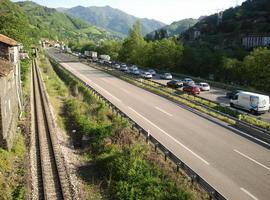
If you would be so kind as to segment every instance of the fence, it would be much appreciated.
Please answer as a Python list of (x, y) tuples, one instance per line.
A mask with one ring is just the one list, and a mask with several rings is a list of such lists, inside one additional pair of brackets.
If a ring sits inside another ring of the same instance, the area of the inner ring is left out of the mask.
[(211, 199), (220, 200), (226, 200), (226, 198), (212, 186), (209, 184), (190, 167), (179, 158), (165, 146), (160, 142), (146, 130), (138, 124), (118, 108), (102, 95), (95, 89), (91, 86), (82, 80), (77, 76), (63, 67), (51, 58), (52, 63), (53, 62), (63, 70), (65, 71), (78, 80), (93, 92), (98, 98), (104, 102), (114, 111), (118, 113), (121, 117), (125, 118), (131, 123), (133, 128), (136, 128), (141, 135), (145, 138), (146, 142), (154, 146), (156, 150), (160, 150), (164, 155), (165, 160), (170, 159), (174, 164), (175, 162), (177, 170), (178, 172), (180, 168), (181, 169), (190, 177), (192, 182), (198, 184), (207, 191)]

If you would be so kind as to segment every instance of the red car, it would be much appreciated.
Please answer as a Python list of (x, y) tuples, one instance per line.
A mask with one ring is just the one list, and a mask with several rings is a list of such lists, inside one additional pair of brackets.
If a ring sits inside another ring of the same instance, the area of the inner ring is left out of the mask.
[(200, 94), (200, 88), (197, 86), (185, 86), (183, 89), (183, 91), (193, 94), (193, 95)]

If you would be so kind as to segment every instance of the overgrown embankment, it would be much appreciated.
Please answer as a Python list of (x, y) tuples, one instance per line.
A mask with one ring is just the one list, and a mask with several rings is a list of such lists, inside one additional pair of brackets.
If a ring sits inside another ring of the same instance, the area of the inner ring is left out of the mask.
[[(59, 115), (59, 122), (70, 134), (76, 148), (84, 147), (82, 158), (87, 159), (87, 165), (78, 167), (77, 171), (82, 180), (87, 184), (94, 193), (87, 196), (86, 199), (102, 199), (178, 199), (205, 199), (209, 196), (195, 184), (193, 185), (190, 180), (184, 173), (180, 172), (176, 173), (176, 170), (170, 166), (170, 162), (165, 162), (161, 154), (157, 153), (149, 146), (147, 146), (141, 138), (136, 136), (136, 131), (132, 130), (128, 121), (118, 116), (106, 105), (97, 99), (94, 94), (76, 79), (61, 69), (55, 64), (53, 65), (55, 72), (52, 69), (49, 63), (42, 57), (41, 64), (48, 92)], [(56, 72), (61, 79), (57, 77)], [(86, 140), (82, 140), (83, 136)]]
[(28, 118), (29, 113), (28, 110), (30, 90), (30, 70), (29, 72), (30, 65), (30, 61), (25, 61), (21, 62), (22, 75), (22, 82), (24, 102), (24, 109), (22, 117), (18, 124), (19, 129), (17, 129), (17, 132), (13, 142), (13, 148), (9, 151), (0, 148), (0, 200), (6, 200), (13, 199), (20, 200), (26, 199), (26, 186), (27, 182), (26, 173), (26, 166), (25, 159), (27, 155), (27, 152), (25, 138), (27, 137), (29, 128), (29, 122)]

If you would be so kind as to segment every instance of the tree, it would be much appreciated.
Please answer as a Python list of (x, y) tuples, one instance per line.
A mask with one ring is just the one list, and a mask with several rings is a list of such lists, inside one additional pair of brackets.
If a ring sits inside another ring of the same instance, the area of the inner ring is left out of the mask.
[(269, 80), (270, 74), (270, 50), (266, 48), (258, 48), (254, 50), (246, 57), (245, 58), (243, 62), (245, 69), (245, 74), (246, 72), (248, 78), (248, 82), (252, 85), (262, 90), (263, 89), (268, 92), (270, 92), (270, 78)]
[(129, 36), (125, 39), (121, 49), (119, 53), (119, 56), (120, 60), (124, 61), (131, 64), (135, 64), (144, 65), (145, 52), (145, 48), (147, 44), (143, 37), (141, 33), (141, 26), (139, 21), (137, 21), (133, 26), (133, 27), (130, 31)]
[(164, 68), (168, 69), (172, 69), (176, 68), (177, 62), (181, 59), (183, 52), (183, 45), (178, 43), (177, 42), (176, 40), (171, 38), (172, 39), (162, 39), (162, 40), (149, 43), (149, 45), (147, 57), (148, 60), (147, 65), (157, 67), (161, 69)]
[(12, 38), (23, 44), (24, 44), (25, 47), (30, 47), (30, 40), (28, 36), (30, 27), (29, 22), (28, 22), (26, 17), (20, 9), (19, 7), (7, 0), (0, 0), (0, 33)]
[(103, 42), (102, 42), (100, 46), (98, 48), (97, 46), (97, 51), (101, 54), (106, 54), (110, 55), (113, 60), (116, 60), (118, 57), (120, 49), (121, 51), (122, 46), (121, 42), (114, 40), (107, 40)]

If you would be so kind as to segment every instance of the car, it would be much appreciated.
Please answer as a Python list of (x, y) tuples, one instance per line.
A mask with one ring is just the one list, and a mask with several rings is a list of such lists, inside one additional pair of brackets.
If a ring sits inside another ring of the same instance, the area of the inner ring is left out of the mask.
[(120, 68), (121, 71), (128, 71), (128, 68), (126, 64), (122, 64)]
[(103, 60), (99, 59), (98, 62), (100, 64), (104, 64), (106, 62)]
[(142, 73), (138, 70), (132, 70), (132, 74), (135, 75), (140, 75)]
[(152, 78), (152, 74), (149, 72), (142, 72), (141, 75), (142, 78), (147, 79), (151, 79)]
[(198, 88), (199, 87), (201, 91), (210, 91), (210, 85), (207, 83), (202, 82), (198, 84)]
[(232, 90), (234, 91), (227, 92), (226, 95), (227, 98), (231, 99), (238, 93), (243, 91), (240, 90)]
[(129, 66), (128, 69), (126, 72), (126, 73), (131, 74), (133, 73), (133, 71)]
[(195, 82), (191, 79), (189, 78), (185, 78), (183, 81), (184, 86), (191, 86), (195, 85)]
[(133, 65), (129, 68), (132, 70), (138, 70), (138, 67), (135, 65)]
[(118, 64), (114, 64), (113, 68), (114, 67), (116, 69), (120, 69), (122, 67)]
[(183, 91), (193, 94), (193, 95), (200, 94), (200, 88), (199, 87), (194, 85), (195, 86), (185, 86), (183, 87)]
[(149, 69), (148, 71), (152, 76), (156, 76), (156, 71), (152, 69)]
[(167, 81), (167, 86), (172, 88), (176, 88), (175, 89), (183, 87), (183, 82), (180, 80), (173, 80), (168, 82)]
[(112, 62), (110, 61), (106, 61), (105, 59), (104, 63), (105, 65), (110, 66), (111, 66)]
[(172, 80), (172, 75), (169, 73), (165, 73), (160, 76), (162, 79), (168, 80)]

